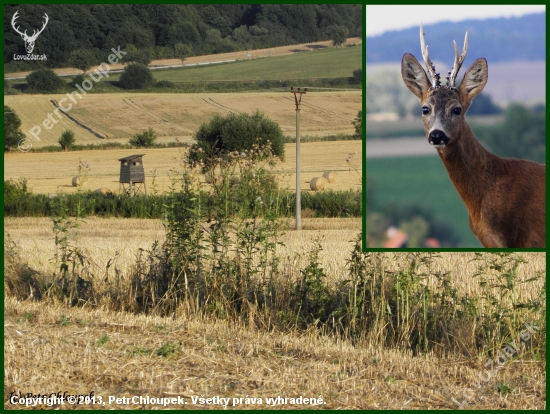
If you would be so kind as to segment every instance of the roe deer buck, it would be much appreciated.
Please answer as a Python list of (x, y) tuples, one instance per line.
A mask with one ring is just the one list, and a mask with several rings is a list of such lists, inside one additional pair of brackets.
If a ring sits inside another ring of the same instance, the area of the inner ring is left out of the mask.
[(531, 161), (499, 157), (487, 151), (474, 136), (464, 117), (472, 101), (483, 90), (488, 78), (488, 68), (485, 58), (478, 58), (466, 72), (459, 88), (454, 87), (456, 77), (465, 58), (468, 45), (468, 34), (466, 33), (463, 50), (460, 56), (454, 41), (455, 61), (445, 86), (441, 86), (440, 77), (428, 56), (428, 48), (425, 44), (422, 24), (420, 30), (421, 51), (431, 80), (415, 57), (407, 52), (403, 57), (401, 71), (404, 82), (410, 91), (419, 98), (422, 109), (423, 122), (428, 141), (436, 149), (446, 168), (450, 178), (468, 210), (470, 228), (484, 247), (497, 248), (522, 248), (545, 247), (545, 217), (546, 213), (545, 166)]

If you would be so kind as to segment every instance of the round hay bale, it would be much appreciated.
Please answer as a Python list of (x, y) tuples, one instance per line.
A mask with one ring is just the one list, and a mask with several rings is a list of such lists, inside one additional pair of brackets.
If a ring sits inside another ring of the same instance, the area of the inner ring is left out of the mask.
[(310, 186), (311, 190), (316, 191), (321, 191), (327, 187), (328, 183), (328, 182), (326, 178), (322, 177), (314, 177), (310, 182)]
[(337, 175), (337, 173), (333, 171), (325, 171), (322, 176), (323, 177), (329, 182), (327, 183), (332, 183), (336, 181)]
[(97, 193), (99, 193), (107, 195), (108, 194), (112, 194), (113, 192), (108, 188), (99, 188), (94, 191)]
[(87, 179), (86, 177), (82, 176), (74, 176), (72, 179), (72, 185), (73, 187), (82, 186), (86, 183)]

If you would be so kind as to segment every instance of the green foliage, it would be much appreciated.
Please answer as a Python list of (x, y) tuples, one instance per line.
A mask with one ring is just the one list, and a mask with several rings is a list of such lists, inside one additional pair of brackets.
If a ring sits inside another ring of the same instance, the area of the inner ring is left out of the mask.
[[(128, 197), (87, 191), (76, 194), (68, 194), (64, 195), (70, 215), (80, 210), (82, 216), (149, 218), (162, 218), (162, 206), (170, 201), (169, 195), (161, 195)], [(273, 178), (264, 170), (252, 171), (248, 169), (242, 180), (225, 181), (232, 190), (226, 201), (233, 203), (235, 211), (242, 209), (253, 210), (260, 214), (276, 193), (278, 198), (278, 210), (281, 215), (289, 217), (294, 216), (295, 206), (295, 194), (278, 188)], [(361, 191), (330, 191), (316, 193), (302, 192), (302, 207), (312, 211), (315, 217), (361, 217)], [(5, 189), (4, 204), (4, 216), (23, 217), (50, 216), (55, 198), (50, 198), (46, 195), (29, 193), (25, 179), (20, 183), (9, 180), (4, 182)], [(208, 194), (201, 194), (205, 207), (204, 214), (216, 207)], [(243, 166), (249, 162), (245, 159), (239, 159)], [(248, 204), (243, 203), (243, 199), (250, 200)], [(258, 185), (251, 187), (249, 183), (257, 183)]]
[(468, 115), (486, 115), (501, 114), (503, 111), (499, 106), (494, 103), (489, 95), (482, 93), (473, 100), (471, 105), (468, 109)]
[(264, 116), (261, 112), (258, 111), (251, 115), (245, 113), (239, 114), (231, 113), (225, 117), (216, 114), (208, 123), (202, 123), (195, 135), (197, 143), (192, 146), (189, 152), (189, 159), (195, 163), (202, 162), (207, 170), (212, 168), (213, 161), (220, 155), (226, 156), (234, 152), (238, 153), (243, 157), (250, 157), (254, 158), (265, 153), (263, 149), (267, 146), (279, 159), (284, 159), (284, 137), (281, 129), (277, 123)]
[(140, 63), (133, 63), (126, 66), (123, 73), (120, 77), (119, 84), (122, 88), (127, 89), (141, 89), (149, 87), (153, 85), (153, 77), (149, 69), (144, 65)]
[[(299, 79), (273, 80), (239, 81), (204, 81), (184, 82), (161, 80), (154, 85), (157, 86), (162, 81), (161, 85), (171, 85), (170, 91), (180, 93), (209, 93), (264, 91), (267, 89), (273, 89), (288, 88), (299, 83), (307, 83), (310, 88), (349, 88), (360, 89), (360, 85), (350, 83), (350, 77), (342, 77), (340, 78), (321, 78), (309, 79), (303, 78)], [(117, 92), (118, 90), (111, 90), (107, 92)], [(178, 77), (169, 77), (175, 79), (180, 78), (179, 74)], [(99, 90), (95, 87), (94, 92)], [(99, 85), (106, 84), (100, 82)], [(171, 82), (169, 84), (163, 82)]]
[(65, 130), (61, 135), (58, 141), (58, 142), (63, 150), (66, 151), (72, 148), (75, 142), (75, 135), (73, 131), (69, 130)]
[(332, 41), (334, 46), (338, 46), (343, 44), (346, 40), (349, 33), (348, 27), (337, 25), (333, 25), (326, 27), (325, 32), (326, 36)]
[(423, 217), (415, 216), (409, 220), (404, 222), (400, 225), (400, 229), (404, 231), (407, 235), (407, 248), (418, 248), (425, 247), (424, 243), (428, 235), (430, 224)]
[(353, 124), (355, 128), (355, 132), (354, 137), (361, 139), (362, 137), (362, 110), (360, 110), (356, 118), (352, 123)]
[[(105, 143), (93, 144), (75, 144), (69, 149), (73, 151), (92, 150), (121, 149), (133, 149), (132, 145), (128, 143), (124, 144), (119, 142), (103, 142)], [(35, 147), (31, 148), (28, 152), (38, 153), (51, 152), (60, 152), (64, 150), (58, 145), (48, 145), (50, 146)], [(169, 142), (165, 143), (157, 143), (153, 146), (156, 148), (177, 148), (188, 147), (189, 144), (182, 142)]]
[[(314, 213), (314, 217), (360, 217), (362, 213), (362, 202), (361, 197), (362, 192), (360, 190), (338, 191), (329, 190), (321, 192), (302, 192), (301, 197), (301, 203), (302, 209), (311, 209)], [(290, 192), (289, 197), (288, 205), (295, 206), (295, 194)], [(294, 207), (291, 208), (292, 214), (294, 213)]]
[(149, 65), (153, 59), (151, 52), (147, 49), (141, 49), (137, 50), (128, 51), (124, 57), (124, 61), (138, 63), (145, 66)]
[(95, 54), (91, 50), (84, 48), (78, 48), (80, 49), (73, 50), (70, 54), (70, 64), (74, 67), (83, 71), (84, 72), (96, 64), (98, 64)]
[(365, 223), (366, 231), (366, 247), (369, 248), (382, 247), (384, 242), (386, 239), (386, 233), (389, 226), (390, 220), (383, 213), (377, 212), (367, 213), (366, 224)]
[(150, 127), (149, 129), (136, 134), (128, 142), (134, 147), (140, 148), (142, 147), (147, 148), (154, 147), (157, 136), (153, 129)]
[(87, 79), (81, 74), (77, 75), (76, 75), (69, 84), (72, 87), (76, 89), (78, 87), (76, 86), (82, 87), (83, 82)]
[(77, 243), (78, 228), (82, 222), (82, 211), (79, 204), (75, 213), (71, 217), (66, 197), (61, 196), (55, 198), (52, 203), (52, 220), (56, 252), (54, 256), (55, 264), (52, 283), (45, 294), (63, 300), (68, 306), (74, 306), (80, 301), (89, 301), (93, 294), (93, 277), (90, 272), (91, 264), (89, 260)]
[(66, 83), (50, 69), (40, 69), (33, 72), (27, 76), (28, 89), (33, 92), (38, 93), (53, 93), (58, 92), (66, 88)]
[(546, 116), (545, 111), (541, 112), (535, 111), (519, 104), (510, 104), (505, 111), (505, 118), (502, 124), (491, 127), (484, 127), (476, 129), (476, 136), (496, 154), (503, 157), (511, 157), (530, 160), (545, 164), (546, 158)]
[(18, 181), (10, 180), (4, 181), (4, 203), (9, 204), (13, 203), (17, 200), (26, 196), (30, 195), (30, 193), (27, 184), (27, 179), (22, 178)]
[(326, 322), (330, 314), (331, 293), (327, 285), (327, 276), (320, 262), (319, 254), (323, 250), (321, 244), (317, 239), (316, 246), (309, 254), (309, 262), (307, 266), (300, 271), (302, 276), (296, 287), (296, 294), (294, 308), (300, 308), (300, 315), (304, 321), (310, 324), (316, 325), (320, 322)]
[(165, 88), (170, 89), (175, 87), (175, 85), (173, 82), (165, 80), (164, 80), (156, 83), (155, 86), (157, 88)]
[(16, 95), (21, 93), (21, 91), (17, 89), (13, 88), (11, 83), (9, 80), (5, 79), (4, 82), (4, 95)]
[(361, 68), (353, 71), (353, 82), (357, 84), (362, 84), (362, 79), (363, 81), (362, 74), (362, 70)]
[(14, 111), (11, 107), (4, 105), (4, 152), (8, 151), (13, 148), (17, 147), (20, 141), (25, 138), (25, 134), (21, 130), (21, 121), (18, 115)]
[[(104, 4), (100, 6), (89, 4), (73, 4), (69, 5), (43, 4), (38, 12), (31, 4), (5, 5), (4, 16), (12, 16), (17, 10), (22, 17), (39, 15), (43, 12), (55, 17), (38, 39), (35, 53), (46, 54), (49, 60), (39, 63), (51, 67), (68, 67), (72, 62), (82, 68), (93, 62), (105, 62), (111, 48), (119, 45), (125, 52), (129, 45), (134, 45), (137, 52), (148, 51), (152, 59), (173, 58), (174, 46), (179, 43), (188, 44), (196, 55), (229, 51), (272, 47), (325, 40), (324, 28), (333, 25), (345, 27), (351, 36), (361, 36), (363, 20), (361, 6), (357, 4), (276, 4), (272, 5), (240, 4), (168, 4)], [(23, 52), (23, 45), (20, 37), (11, 29), (5, 32), (4, 50), (6, 72), (11, 72), (36, 69), (36, 62), (15, 61), (6, 58)], [(81, 51), (87, 51), (93, 54), (95, 61), (88, 54)]]
[(174, 46), (174, 57), (180, 59), (183, 65), (185, 58), (186, 58), (193, 55), (193, 52), (192, 47), (190, 44), (186, 44), (179, 42), (181, 43), (176, 43)]

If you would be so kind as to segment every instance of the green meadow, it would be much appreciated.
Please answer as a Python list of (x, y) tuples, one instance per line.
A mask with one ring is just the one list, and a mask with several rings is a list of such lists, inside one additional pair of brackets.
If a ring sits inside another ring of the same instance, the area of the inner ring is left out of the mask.
[[(288, 55), (260, 58), (229, 63), (184, 68), (160, 70), (152, 72), (156, 81), (166, 80), (176, 82), (209, 81), (220, 80), (243, 81), (247, 80), (317, 78), (351, 77), (354, 70), (361, 68), (362, 49), (359, 45), (354, 47), (330, 48), (308, 52), (304, 52)], [(117, 80), (114, 75), (112, 80)]]

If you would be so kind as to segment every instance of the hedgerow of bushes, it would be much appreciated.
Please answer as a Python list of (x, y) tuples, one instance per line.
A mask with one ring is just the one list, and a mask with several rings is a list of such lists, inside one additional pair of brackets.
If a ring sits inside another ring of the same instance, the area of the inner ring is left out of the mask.
[[(70, 194), (54, 195), (34, 194), (29, 191), (26, 180), (15, 181), (8, 180), (4, 182), (4, 216), (21, 217), (29, 216), (38, 217), (46, 217), (51, 216), (56, 197), (62, 197), (65, 201), (69, 215), (76, 215), (78, 211), (84, 216), (139, 218), (163, 218), (163, 206), (177, 199), (180, 196), (168, 194), (130, 197), (87, 191)], [(311, 211), (314, 217), (360, 217), (362, 213), (361, 208), (361, 191), (331, 191), (314, 193), (302, 192), (302, 209), (307, 209)], [(277, 190), (280, 198), (278, 213), (289, 218), (295, 214), (295, 195), (293, 191)], [(205, 215), (213, 204), (211, 200), (212, 196), (203, 190), (201, 196), (204, 201)], [(264, 188), (264, 194), (258, 193), (257, 197), (266, 197)], [(234, 202), (236, 206), (240, 202), (236, 197), (236, 192)]]

